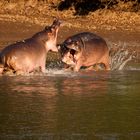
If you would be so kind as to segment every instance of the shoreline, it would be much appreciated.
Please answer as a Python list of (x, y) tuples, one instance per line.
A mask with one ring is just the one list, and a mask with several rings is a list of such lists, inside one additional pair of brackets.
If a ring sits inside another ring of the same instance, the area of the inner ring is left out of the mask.
[(119, 12), (108, 10), (103, 10), (101, 13), (100, 11), (92, 12), (86, 16), (65, 16), (68, 14), (65, 12), (58, 12), (56, 11), (52, 13), (49, 15), (33, 15), (19, 14), (5, 13), (5, 14), (0, 12), (0, 21), (7, 21), (16, 22), (20, 22), (22, 23), (27, 22), (31, 24), (35, 24), (38, 25), (43, 26), (47, 24), (51, 23), (54, 17), (58, 17), (64, 21), (64, 25), (63, 26), (69, 27), (90, 29), (95, 30), (111, 31), (115, 31), (124, 32), (122, 31), (131, 32), (140, 32), (140, 14), (132, 12)]

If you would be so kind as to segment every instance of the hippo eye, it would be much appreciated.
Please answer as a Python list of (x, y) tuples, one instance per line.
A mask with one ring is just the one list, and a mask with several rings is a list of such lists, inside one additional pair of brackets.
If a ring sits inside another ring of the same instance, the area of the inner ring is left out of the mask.
[(75, 40), (74, 45), (79, 45), (79, 43), (80, 42), (76, 41)]
[(50, 26), (46, 26), (45, 29), (46, 30), (48, 30)]
[(45, 29), (46, 31), (51, 32), (51, 27), (50, 26), (46, 26)]
[(45, 31), (49, 33), (53, 33), (53, 29), (49, 26), (46, 26), (45, 29)]

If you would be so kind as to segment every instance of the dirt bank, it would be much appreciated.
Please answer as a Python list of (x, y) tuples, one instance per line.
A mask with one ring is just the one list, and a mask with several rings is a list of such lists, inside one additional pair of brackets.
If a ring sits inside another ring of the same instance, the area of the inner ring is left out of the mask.
[[(113, 12), (109, 10), (104, 10), (106, 11), (97, 11), (86, 16), (70, 16), (66, 14), (68, 13), (58, 12), (55, 11), (55, 12), (49, 15), (25, 15), (6, 13), (0, 14), (0, 20), (5, 21), (24, 22), (28, 22), (40, 25), (45, 25), (51, 22), (53, 18), (53, 17), (57, 17), (61, 18), (64, 21), (65, 25), (63, 26), (71, 27), (82, 28), (87, 29), (112, 31), (123, 31), (136, 32), (140, 32), (140, 15), (135, 13), (123, 12)], [(49, 13), (49, 12), (50, 11), (46, 12)]]
[[(40, 25), (45, 25), (49, 23), (51, 23), (50, 22), (54, 16), (58, 17), (65, 21), (65, 26), (70, 27), (82, 28), (86, 29), (114, 31), (122, 31), (140, 32), (140, 11), (134, 9), (139, 9), (140, 4), (139, 3), (137, 4), (133, 2), (123, 2), (123, 0), (118, 3), (116, 3), (114, 7), (113, 4), (110, 9), (104, 8), (100, 8), (103, 4), (105, 8), (107, 6), (102, 3), (101, 2), (101, 6), (98, 6), (97, 7), (97, 2), (90, 2), (90, 6), (93, 3), (93, 4), (89, 10), (86, 6), (89, 2), (84, 0), (82, 1), (86, 3), (81, 4), (80, 9), (77, 9), (75, 5), (80, 4), (79, 0), (69, 2), (66, 0), (48, 0), (50, 1), (42, 0), (19, 0), (18, 2), (14, 0), (7, 0), (3, 1), (3, 0), (0, 3), (0, 20), (4, 20), (20, 22), (28, 22)], [(88, 10), (88, 12), (89, 13), (83, 14), (79, 14), (79, 10), (83, 13), (84, 11)], [(61, 3), (70, 4), (66, 6), (66, 5), (61, 8)], [(109, 6), (110, 2), (108, 3), (109, 2), (105, 3)], [(96, 6), (96, 10), (92, 7)], [(133, 12), (136, 11), (138, 12)]]

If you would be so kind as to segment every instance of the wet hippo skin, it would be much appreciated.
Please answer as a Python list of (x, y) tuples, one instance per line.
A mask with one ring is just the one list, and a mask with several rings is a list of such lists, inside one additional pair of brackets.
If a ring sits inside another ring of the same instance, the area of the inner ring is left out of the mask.
[(57, 38), (58, 31), (61, 23), (59, 19), (54, 19), (52, 25), (45, 27), (45, 29), (35, 34), (30, 38), (23, 41), (18, 42), (14, 44), (12, 44), (3, 49), (0, 53), (0, 73), (3, 73), (6, 68), (13, 70), (16, 73), (29, 73), (39, 68), (42, 71), (40, 72), (45, 72), (45, 65), (47, 52), (51, 50), (57, 52), (58, 50), (56, 46)]
[(62, 61), (72, 67), (74, 71), (79, 71), (82, 66), (84, 66), (89, 67), (94, 65), (95, 64), (100, 64), (100, 63), (104, 64), (106, 70), (110, 70), (110, 62), (109, 53), (109, 49), (104, 39), (97, 35), (89, 32), (84, 32), (72, 36), (67, 39), (61, 44), (60, 43), (59, 49), (62, 59)]

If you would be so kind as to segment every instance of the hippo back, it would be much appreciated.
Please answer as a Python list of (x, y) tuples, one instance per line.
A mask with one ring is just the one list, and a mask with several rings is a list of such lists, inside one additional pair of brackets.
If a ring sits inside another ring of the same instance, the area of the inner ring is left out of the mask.
[(60, 51), (62, 58), (66, 52), (67, 53), (70, 49), (71, 51), (71, 49), (77, 51), (75, 52), (80, 52), (84, 50), (89, 50), (96, 49), (97, 46), (98, 48), (102, 46), (104, 48), (108, 49), (106, 42), (103, 38), (93, 33), (87, 32), (82, 32), (67, 38), (60, 46)]

